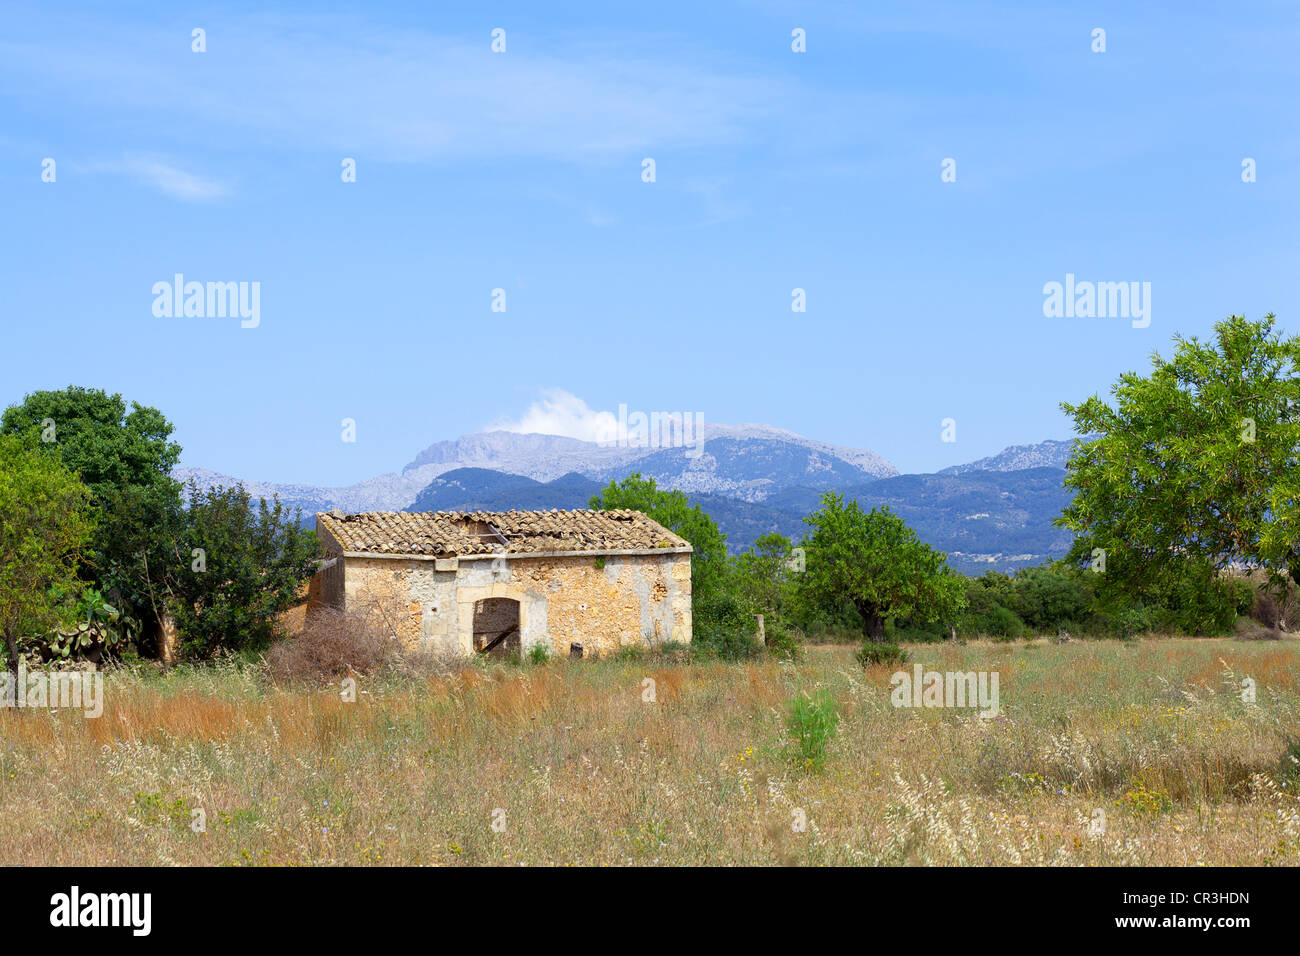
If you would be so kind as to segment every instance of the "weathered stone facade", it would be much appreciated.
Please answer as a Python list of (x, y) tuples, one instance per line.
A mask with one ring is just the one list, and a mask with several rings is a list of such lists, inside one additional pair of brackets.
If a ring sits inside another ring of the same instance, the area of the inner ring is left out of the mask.
[(317, 527), (329, 559), (313, 584), (312, 601), (345, 609), (374, 611), (408, 649), (460, 656), (471, 656), (505, 634), (506, 646), (526, 653), (536, 644), (546, 644), (555, 655), (568, 657), (572, 643), (582, 645), (584, 655), (606, 654), (623, 646), (690, 641), (692, 632), (690, 547), (676, 538), (674, 546), (651, 549), (609, 549), (601, 551), (510, 552), (448, 556), (348, 552), (319, 520)]

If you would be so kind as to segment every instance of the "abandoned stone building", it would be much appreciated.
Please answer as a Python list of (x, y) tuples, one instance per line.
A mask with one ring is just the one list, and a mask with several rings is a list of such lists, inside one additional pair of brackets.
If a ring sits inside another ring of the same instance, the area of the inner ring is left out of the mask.
[(453, 655), (526, 653), (540, 643), (561, 656), (606, 654), (622, 646), (692, 640), (691, 545), (640, 512), (628, 510), (476, 513), (343, 513), (337, 510), (317, 514), (317, 530), (327, 558), (312, 582), (310, 605), (375, 613), (408, 649)]

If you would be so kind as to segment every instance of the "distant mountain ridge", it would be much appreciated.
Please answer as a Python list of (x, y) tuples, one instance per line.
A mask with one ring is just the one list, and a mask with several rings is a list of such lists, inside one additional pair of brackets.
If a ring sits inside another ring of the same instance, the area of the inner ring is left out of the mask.
[(666, 477), (672, 474), (714, 474), (722, 482), (735, 482), (724, 466), (721, 474), (712, 463), (699, 464), (700, 459), (712, 454), (716, 460), (719, 447), (725, 447), (724, 457), (736, 456), (740, 448), (753, 449), (761, 443), (767, 454), (782, 458), (787, 467), (797, 467), (793, 461), (802, 455), (820, 464), (836, 461), (871, 478), (898, 475), (897, 467), (871, 450), (832, 445), (769, 426), (752, 424), (728, 425), (706, 423), (702, 426), (700, 440), (702, 447), (675, 447), (669, 448), (600, 444), (562, 436), (491, 431), (435, 443), (424, 449), (401, 470), (403, 475), (431, 466), (478, 467), (522, 475), (544, 482), (571, 472), (588, 475), (622, 473), (630, 463), (652, 459), (654, 463), (640, 470), (647, 474), (653, 468)]
[[(703, 450), (607, 447), (560, 436), (488, 432), (430, 445), (396, 474), (383, 475), (342, 489), (307, 485), (243, 482), (253, 496), (278, 496), (288, 508), (301, 508), (308, 525), (316, 512), (337, 507), (346, 511), (532, 510), (584, 508), (600, 488), (637, 470), (661, 484), (682, 490), (717, 521), (733, 551), (743, 550), (762, 534), (777, 531), (797, 541), (808, 527), (802, 519), (820, 505), (821, 493), (831, 488), (868, 508), (886, 504), (903, 517), (924, 541), (948, 553), (950, 565), (964, 573), (1011, 569), (1063, 556), (1072, 536), (1052, 523), (1071, 498), (1062, 478), (1073, 441), (1051, 441), (1009, 447), (997, 455), (930, 474), (900, 475), (888, 461), (866, 450), (838, 448), (765, 426), (710, 426)], [(236, 478), (203, 469), (181, 468), (175, 476), (204, 486), (236, 484)]]
[(1075, 439), (1065, 440), (1047, 440), (1032, 444), (1010, 446), (995, 455), (964, 464), (941, 469), (937, 474), (964, 474), (976, 471), (1011, 471), (1042, 467), (1065, 468), (1076, 443)]
[[(665, 485), (706, 493), (726, 494), (755, 501), (783, 488), (803, 483), (823, 487), (846, 481), (857, 483), (899, 474), (895, 466), (871, 450), (839, 447), (764, 425), (724, 425), (704, 423), (701, 447), (662, 448), (606, 445), (560, 436), (492, 431), (428, 445), (397, 473), (384, 474), (346, 487), (322, 487), (303, 484), (243, 481), (250, 493), (268, 498), (274, 494), (307, 512), (337, 508), (347, 511), (404, 510), (414, 503), (418, 494), (442, 473), (462, 468), (481, 468), (547, 482), (572, 472), (603, 482), (639, 469)], [(180, 481), (195, 480), (202, 487), (237, 482), (235, 477), (200, 468), (180, 467), (173, 472)]]
[[(1007, 570), (1060, 557), (1068, 550), (1072, 536), (1053, 522), (1071, 498), (1062, 483), (1063, 469), (1037, 468), (1014, 471), (981, 471), (955, 475), (904, 475), (837, 489), (846, 499), (858, 501), (864, 508), (888, 506), (908, 522), (922, 540), (948, 553), (950, 564), (960, 572), (978, 574), (990, 569)], [(573, 473), (548, 482), (481, 469), (458, 469), (441, 475), (419, 494), (410, 511), (488, 511), (588, 508), (590, 498), (605, 485)], [(762, 502), (750, 502), (718, 494), (686, 492), (689, 499), (710, 514), (727, 535), (729, 549), (734, 553), (748, 548), (759, 535), (776, 531), (797, 542), (808, 528), (803, 518), (820, 507), (821, 490), (795, 486)]]

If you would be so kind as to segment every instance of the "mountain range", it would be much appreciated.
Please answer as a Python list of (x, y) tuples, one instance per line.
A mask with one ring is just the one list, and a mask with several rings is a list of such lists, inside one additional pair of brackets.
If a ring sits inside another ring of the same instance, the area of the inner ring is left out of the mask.
[[(822, 492), (833, 489), (868, 508), (886, 504), (903, 517), (924, 541), (947, 552), (954, 568), (965, 573), (1011, 569), (1061, 556), (1070, 545), (1070, 534), (1052, 524), (1070, 498), (1062, 482), (1072, 440), (1009, 447), (997, 455), (930, 474), (903, 475), (886, 459), (868, 450), (835, 446), (764, 425), (705, 425), (702, 442), (692, 447), (656, 448), (599, 444), (561, 436), (492, 431), (428, 445), (399, 471), (340, 488), (241, 480), (254, 497), (278, 496), (289, 508), (301, 508), (305, 524), (313, 524), (315, 512), (337, 508), (347, 511), (526, 510), (583, 508), (603, 486), (636, 470), (662, 486), (680, 489), (716, 519), (733, 550), (742, 550), (762, 534), (775, 531), (797, 540), (807, 528), (802, 519), (819, 506)], [(176, 478), (205, 487), (234, 485), (242, 479), (200, 468), (177, 468)]]

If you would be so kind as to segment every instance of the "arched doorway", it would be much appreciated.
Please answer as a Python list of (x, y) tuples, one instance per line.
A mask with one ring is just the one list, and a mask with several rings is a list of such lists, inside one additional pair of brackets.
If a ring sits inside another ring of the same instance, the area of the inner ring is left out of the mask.
[(476, 653), (505, 657), (519, 653), (521, 648), (520, 623), (520, 605), (518, 600), (501, 597), (494, 597), (475, 601), (473, 612), (473, 646)]

